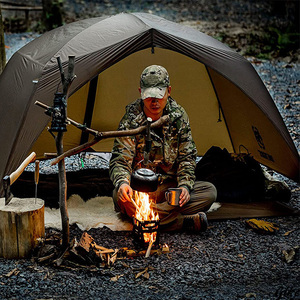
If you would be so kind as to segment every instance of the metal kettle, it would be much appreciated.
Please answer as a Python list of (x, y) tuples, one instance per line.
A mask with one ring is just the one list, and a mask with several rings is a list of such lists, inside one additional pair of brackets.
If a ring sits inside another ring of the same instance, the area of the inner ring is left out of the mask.
[[(150, 169), (146, 168), (142, 168), (135, 170), (131, 175), (131, 183), (130, 185), (132, 189), (142, 192), (153, 192), (157, 190), (158, 184), (158, 176), (155, 172)], [(145, 144), (144, 158), (143, 162), (145, 166), (147, 166), (149, 162), (149, 158), (151, 147), (152, 140), (151, 139), (150, 127), (152, 120), (149, 116), (147, 119), (147, 123)]]
[(131, 174), (131, 178), (130, 185), (132, 189), (143, 192), (153, 192), (157, 190), (158, 184), (158, 180), (159, 176), (151, 170), (147, 168), (140, 168), (135, 171)]

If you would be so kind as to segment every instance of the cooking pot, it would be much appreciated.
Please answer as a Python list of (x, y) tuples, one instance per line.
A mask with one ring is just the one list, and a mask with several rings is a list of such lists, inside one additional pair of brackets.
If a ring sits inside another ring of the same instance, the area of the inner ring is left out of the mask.
[(143, 192), (153, 192), (157, 190), (158, 182), (158, 175), (153, 172), (152, 170), (145, 168), (140, 168), (133, 172), (131, 176), (131, 183), (130, 185), (132, 189)]

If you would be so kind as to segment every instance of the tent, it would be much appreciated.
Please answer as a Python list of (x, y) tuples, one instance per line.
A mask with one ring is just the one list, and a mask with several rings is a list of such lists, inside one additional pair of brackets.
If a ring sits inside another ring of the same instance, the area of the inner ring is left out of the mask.
[[(151, 14), (141, 13), (122, 13), (114, 16), (94, 18), (74, 22), (45, 33), (22, 48), (12, 56), (0, 77), (0, 138), (1, 142), (0, 173), (1, 177), (13, 171), (32, 150), (42, 159), (44, 152), (56, 152), (55, 142), (47, 130), (50, 120), (43, 110), (33, 103), (38, 100), (52, 107), (55, 92), (61, 89), (57, 56), (61, 59), (64, 68), (67, 68), (68, 56), (75, 55), (75, 70), (76, 78), (71, 86), (68, 102), (68, 117), (99, 131), (116, 130), (118, 123), (125, 111), (125, 105), (138, 98), (139, 77), (143, 69), (150, 64), (162, 64), (169, 72), (171, 81), (173, 98), (186, 109), (189, 115), (193, 134), (198, 150), (198, 155), (202, 155), (213, 145), (226, 148), (230, 152), (248, 151), (261, 163), (290, 178), (299, 181), (299, 155), (280, 114), (266, 88), (250, 62), (217, 40), (189, 27), (180, 25)], [(92, 138), (69, 124), (68, 130), (64, 137), (64, 150), (68, 150)], [(100, 142), (93, 147), (95, 151), (110, 152), (112, 145), (112, 138)]]

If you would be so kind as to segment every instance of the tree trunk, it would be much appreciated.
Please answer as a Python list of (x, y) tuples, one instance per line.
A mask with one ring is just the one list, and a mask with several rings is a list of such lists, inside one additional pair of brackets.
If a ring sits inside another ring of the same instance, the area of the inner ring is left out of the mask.
[(46, 31), (49, 31), (53, 29), (63, 25), (63, 1), (61, 0), (42, 0), (43, 10), (43, 21), (45, 28)]
[(4, 35), (4, 31), (2, 18), (1, 7), (1, 3), (0, 6), (0, 74), (1, 74), (5, 66), (6, 62), (5, 46)]

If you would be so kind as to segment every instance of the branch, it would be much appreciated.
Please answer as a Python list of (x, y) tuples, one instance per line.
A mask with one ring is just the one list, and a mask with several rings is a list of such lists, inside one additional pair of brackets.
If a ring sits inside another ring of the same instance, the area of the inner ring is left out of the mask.
[[(115, 131), (99, 132), (98, 133), (93, 140), (74, 148), (67, 151), (53, 160), (50, 165), (54, 165), (56, 164), (63, 159), (81, 152), (89, 148), (103, 139), (114, 137), (116, 137), (131, 136), (136, 135), (146, 130), (147, 126), (148, 125), (144, 125), (134, 129), (128, 130)], [(151, 124), (151, 128), (156, 128), (160, 127), (164, 124), (169, 121), (169, 117), (168, 116), (164, 116), (159, 119), (153, 123)]]
[[(77, 122), (70, 118), (67, 118), (67, 121), (74, 126), (83, 131), (86, 131), (95, 136), (99, 135), (99, 132), (95, 130), (89, 128), (84, 125)], [(46, 109), (46, 110), (51, 109), (51, 107), (41, 102), (37, 101), (34, 104)]]
[[(74, 148), (67, 151), (53, 160), (50, 165), (54, 165), (66, 157), (72, 156), (85, 150), (89, 148), (103, 139), (114, 137), (130, 136), (139, 134), (144, 131), (147, 127), (147, 125), (142, 126), (131, 130), (116, 131), (100, 132), (96, 130), (89, 128), (84, 125), (77, 122), (70, 118), (67, 118), (67, 121), (72, 125), (83, 131), (86, 131), (95, 136), (93, 140)], [(150, 128), (156, 128), (160, 127), (164, 124), (169, 121), (169, 116), (162, 116), (162, 117), (150, 125)], [(37, 100), (34, 104), (39, 106), (47, 110), (52, 108), (51, 107)], [(50, 155), (53, 156), (53, 154)]]

